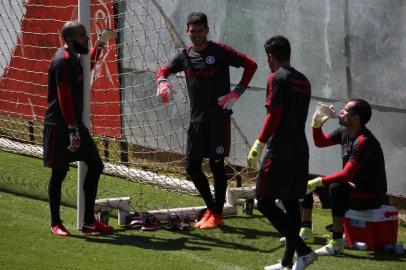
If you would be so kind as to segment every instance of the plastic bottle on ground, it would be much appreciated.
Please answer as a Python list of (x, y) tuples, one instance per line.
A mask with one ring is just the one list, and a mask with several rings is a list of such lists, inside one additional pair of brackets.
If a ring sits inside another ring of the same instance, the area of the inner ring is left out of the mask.
[(355, 242), (353, 245), (353, 247), (359, 250), (364, 250), (364, 251), (368, 249), (368, 247), (366, 243), (360, 242)]

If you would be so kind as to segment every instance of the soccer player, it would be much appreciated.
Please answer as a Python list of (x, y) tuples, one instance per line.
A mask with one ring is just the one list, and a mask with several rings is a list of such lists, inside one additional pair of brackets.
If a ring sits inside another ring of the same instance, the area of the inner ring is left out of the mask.
[[(207, 40), (209, 29), (206, 14), (199, 12), (192, 12), (187, 19), (187, 33), (193, 45), (178, 53), (169, 64), (157, 72), (157, 95), (161, 97), (163, 102), (167, 102), (172, 99), (175, 92), (172, 85), (167, 78), (172, 74), (183, 71), (185, 74), (191, 109), (190, 124), (187, 134), (187, 147), (186, 151), (187, 161), (187, 166), (186, 170), (191, 179), (207, 205), (207, 210), (201, 219), (195, 224), (195, 228), (212, 229), (223, 225), (222, 215), (227, 185), (224, 163), (224, 158), (229, 155), (230, 139), (230, 117), (233, 105), (245, 91), (257, 68), (257, 64), (252, 59), (228, 46), (223, 44)], [(234, 90), (230, 91), (230, 77), (229, 66), (244, 68), (242, 78)], [(214, 177), (214, 199), (211, 193), (208, 180), (201, 169), (203, 158), (209, 158), (211, 171)]]
[[(66, 22), (61, 30), (62, 38), (66, 45), (57, 51), (49, 66), (48, 75), (48, 105), (44, 122), (44, 156), (44, 165), (52, 169), (48, 190), (49, 201), (51, 214), (51, 231), (54, 235), (63, 236), (70, 236), (69, 232), (64, 226), (60, 217), (61, 186), (69, 168), (69, 163), (73, 161), (84, 161), (88, 168), (84, 182), (85, 210), (82, 231), (86, 233), (98, 232), (103, 233), (109, 233), (113, 231), (112, 227), (105, 225), (94, 218), (94, 208), (100, 174), (103, 170), (103, 165), (96, 146), (87, 127), (82, 123), (83, 100), (83, 77), (83, 72), (79, 56), (89, 52), (88, 44), (89, 38), (83, 25), (75, 21)], [(106, 42), (114, 36), (114, 32), (106, 29), (91, 50), (91, 67), (93, 68)]]
[[(288, 39), (282, 36), (275, 36), (266, 41), (264, 46), (271, 72), (268, 81), (266, 105), (267, 113), (262, 129), (248, 156), (248, 166), (257, 169), (257, 163), (266, 142), (267, 144), (267, 152), (262, 162), (257, 179), (256, 194), (258, 201), (257, 208), (286, 239), (286, 249), (281, 262), (264, 268), (268, 270), (279, 269), (292, 269), (303, 269), (316, 259), (316, 255), (303, 241), (299, 236), (301, 217), (299, 201), (306, 194), (306, 185), (308, 174), (308, 161), (309, 157), (307, 140), (305, 134), (305, 125), (311, 93), (311, 85), (305, 76), (290, 65), (291, 48)], [(275, 199), (280, 199), (285, 207), (286, 213), (275, 204)], [(293, 266), (293, 259), (295, 251), (299, 254), (296, 262)]]
[(362, 210), (379, 208), (383, 204), (387, 188), (386, 176), (384, 158), (380, 143), (366, 126), (371, 117), (371, 108), (368, 102), (362, 99), (351, 99), (338, 114), (339, 124), (342, 126), (329, 134), (324, 134), (322, 130), (322, 125), (330, 118), (332, 114), (327, 112), (326, 105), (319, 105), (313, 117), (312, 125), (313, 136), (314, 142), (317, 147), (327, 147), (333, 145), (340, 144), (343, 164), (343, 169), (324, 177), (318, 177), (308, 182), (308, 192), (312, 192), (316, 187), (325, 186), (328, 188), (331, 202), (333, 226), (333, 235), (332, 239), (328, 241), (327, 245), (315, 251), (319, 255), (333, 255), (339, 253), (344, 249), (343, 234), (343, 221), (345, 212), (349, 209)]

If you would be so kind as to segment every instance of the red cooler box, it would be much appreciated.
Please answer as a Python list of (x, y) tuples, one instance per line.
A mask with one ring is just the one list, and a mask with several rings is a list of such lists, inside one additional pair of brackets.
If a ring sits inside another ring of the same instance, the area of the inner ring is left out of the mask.
[(397, 240), (398, 222), (398, 212), (396, 208), (392, 206), (384, 205), (381, 208), (361, 211), (350, 210), (346, 212), (344, 220), (344, 231), (347, 243), (350, 247), (356, 242), (362, 242), (367, 244), (367, 250), (372, 250), (374, 251), (383, 249), (386, 244), (395, 244)]

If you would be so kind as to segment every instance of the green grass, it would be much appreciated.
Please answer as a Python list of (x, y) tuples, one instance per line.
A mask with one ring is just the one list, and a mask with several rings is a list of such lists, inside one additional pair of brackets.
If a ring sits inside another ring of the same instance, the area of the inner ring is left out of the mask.
[[(193, 231), (189, 233), (175, 233), (162, 230), (154, 232), (145, 232), (123, 229), (118, 226), (115, 217), (110, 219), (116, 230), (115, 234), (104, 236), (86, 236), (75, 229), (76, 219), (75, 199), (76, 187), (76, 170), (72, 169), (63, 188), (63, 204), (61, 208), (61, 214), (68, 228), (74, 235), (69, 238), (60, 238), (52, 236), (49, 232), (49, 213), (46, 195), (46, 190), (49, 172), (38, 159), (20, 156), (0, 151), (0, 269), (200, 269), (263, 269), (263, 266), (274, 263), (282, 256), (284, 247), (279, 241), (280, 236), (268, 222), (255, 211), (253, 216), (240, 215), (225, 218), (225, 228), (211, 231)], [(307, 269), (369, 269), (405, 269), (406, 257), (393, 254), (368, 252), (347, 249), (341, 256), (321, 258)], [(101, 190), (99, 197), (121, 194), (142, 194), (142, 199), (151, 200), (146, 204), (152, 204), (151, 196), (145, 196), (151, 191), (156, 200), (171, 204), (178, 204), (182, 201), (188, 201), (184, 204), (202, 204), (201, 198), (178, 195), (143, 186), (141, 191), (132, 191), (127, 189), (141, 189), (141, 187), (117, 178), (103, 176), (100, 186)], [(318, 243), (312, 248), (319, 248), (326, 241), (324, 226), (330, 223), (329, 211), (316, 209), (314, 215), (314, 225)], [(398, 241), (406, 243), (406, 227), (400, 225)]]
[[(47, 186), (50, 175), (50, 169), (43, 167), (42, 160), (0, 151), (0, 190), (36, 199), (47, 200)], [(177, 194), (165, 191), (159, 188), (140, 184), (117, 177), (102, 175), (99, 184), (98, 198), (104, 198), (130, 196), (132, 201), (132, 206), (134, 210), (145, 208), (152, 209), (180, 207), (198, 205), (204, 204), (200, 198), (186, 195)], [(76, 203), (77, 177), (77, 168), (71, 167), (63, 184), (62, 197), (62, 203), (68, 206), (75, 207)]]

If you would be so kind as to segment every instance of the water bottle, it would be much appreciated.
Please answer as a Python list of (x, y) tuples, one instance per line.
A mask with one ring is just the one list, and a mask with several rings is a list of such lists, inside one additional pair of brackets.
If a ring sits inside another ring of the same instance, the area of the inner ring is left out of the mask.
[(345, 247), (349, 247), (349, 244), (346, 238), (346, 237), (344, 233), (342, 238), (344, 246)]
[(249, 215), (253, 215), (254, 201), (254, 199), (246, 199), (243, 204), (243, 210), (244, 214)]
[(355, 242), (353, 245), (353, 247), (359, 250), (363, 250), (364, 251), (368, 249), (368, 247), (366, 243), (360, 242)]

